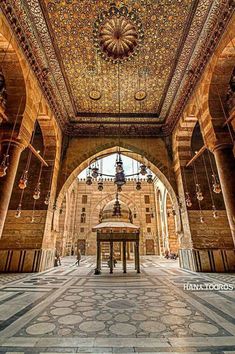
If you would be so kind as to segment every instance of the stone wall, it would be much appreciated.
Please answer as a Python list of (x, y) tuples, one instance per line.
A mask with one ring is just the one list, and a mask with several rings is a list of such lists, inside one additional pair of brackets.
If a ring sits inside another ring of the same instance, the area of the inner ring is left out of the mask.
[(54, 261), (54, 249), (42, 250), (42, 244), (43, 240), (46, 216), (46, 210), (37, 210), (34, 212), (35, 222), (31, 223), (32, 210), (23, 210), (20, 219), (15, 218), (16, 210), (10, 210), (9, 209), (0, 244), (0, 271), (19, 272), (33, 272), (46, 269), (52, 265)]
[[(66, 198), (67, 204), (64, 203), (60, 215), (60, 235), (57, 241), (60, 240), (60, 251), (64, 254), (71, 254), (72, 247), (76, 253), (77, 240), (85, 240), (86, 255), (96, 255), (96, 232), (92, 232), (92, 228), (99, 223), (99, 214), (103, 207), (110, 201), (115, 199), (116, 187), (112, 180), (104, 181), (104, 189), (101, 193), (97, 188), (97, 182), (93, 182), (92, 186), (87, 186), (84, 181), (76, 181), (72, 184), (70, 191), (70, 196)], [(141, 191), (137, 191), (135, 187), (136, 182), (132, 180), (127, 182), (120, 194), (119, 199), (128, 205), (132, 211), (133, 219), (133, 223), (140, 227), (140, 251), (142, 255), (146, 254), (146, 247), (148, 248), (148, 252), (154, 254), (159, 254), (159, 235), (157, 230), (156, 209), (154, 190), (154, 186), (149, 184), (145, 181), (142, 182), (142, 187)], [(85, 209), (86, 219), (85, 223), (81, 223), (81, 215), (83, 208)], [(71, 193), (76, 194), (76, 199), (75, 204), (72, 203)], [(83, 195), (87, 195), (87, 203), (83, 204), (82, 201)], [(145, 203), (145, 195), (149, 195), (150, 203)], [(154, 218), (145, 215), (149, 215), (153, 210)], [(154, 240), (152, 241), (148, 243), (148, 240)], [(153, 249), (149, 248), (153, 245)], [(66, 247), (63, 249), (62, 245)]]

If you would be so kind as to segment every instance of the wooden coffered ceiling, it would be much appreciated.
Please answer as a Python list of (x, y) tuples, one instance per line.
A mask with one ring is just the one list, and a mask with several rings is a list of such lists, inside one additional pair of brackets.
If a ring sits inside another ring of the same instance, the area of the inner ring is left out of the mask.
[[(112, 135), (117, 134), (117, 126), (121, 126), (121, 133), (136, 136), (144, 136), (169, 134), (174, 126), (208, 59), (231, 16), (232, 2), (228, 0), (131, 0), (116, 1), (115, 5), (119, 8), (124, 5), (137, 15), (143, 27), (144, 39), (137, 53), (131, 60), (116, 64), (103, 59), (97, 52), (94, 41), (94, 26), (101, 13), (109, 10), (114, 1), (99, 0), (2, 0), (1, 6), (18, 36), (27, 56), (31, 52), (30, 61), (34, 58), (33, 66), (41, 84), (63, 128), (70, 135), (91, 135), (95, 134)], [(38, 73), (47, 70), (46, 82)], [(136, 99), (140, 93), (144, 99), (140, 100)], [(118, 88), (118, 74), (120, 79), (120, 92)]]

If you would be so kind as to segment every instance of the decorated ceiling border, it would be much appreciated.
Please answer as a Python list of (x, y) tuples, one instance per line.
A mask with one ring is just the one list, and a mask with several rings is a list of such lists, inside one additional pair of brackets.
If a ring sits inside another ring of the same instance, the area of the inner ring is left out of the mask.
[[(180, 77), (180, 72), (176, 68), (175, 77), (178, 75), (180, 79), (176, 89), (170, 86), (168, 92), (168, 98), (171, 102), (170, 109), (165, 104), (160, 114), (166, 114), (167, 118), (164, 130), (166, 134), (170, 134), (174, 128), (197, 83), (206, 65), (221, 37), (227, 25), (233, 14), (235, 8), (235, 4), (233, 0), (216, 0), (211, 3), (211, 7), (209, 15), (206, 20), (194, 50), (190, 55), (190, 59), (185, 67), (184, 71), (186, 75)], [(187, 44), (189, 40), (193, 40), (193, 33), (190, 29), (183, 51), (188, 52)], [(181, 57), (178, 65), (182, 65), (180, 61)]]
[[(38, 2), (34, 0), (27, 0), (26, 2), (19, 0), (2, 0), (0, 3), (1, 8), (17, 38), (22, 49), (38, 80), (45, 95), (62, 128), (64, 128), (68, 120), (69, 115), (74, 115), (69, 96), (67, 90), (54, 49), (47, 27)], [(32, 8), (34, 10), (35, 16), (33, 17), (31, 13)], [(61, 92), (63, 92), (63, 99), (61, 96)], [(42, 80), (42, 73), (44, 73)]]
[[(46, 97), (60, 124), (68, 134), (86, 135), (87, 126), (82, 117), (80, 127), (78, 122), (73, 130), (73, 124), (69, 123), (69, 118), (75, 116), (75, 114), (69, 93), (56, 54), (39, 2), (34, 0), (1, 0), (0, 5), (18, 39), (21, 46), (24, 51), (29, 62), (37, 77)], [(157, 128), (157, 124), (149, 124), (149, 129), (145, 124), (137, 134), (143, 135), (146, 130), (146, 136), (153, 134), (162, 135), (170, 134), (187, 102), (212, 52), (219, 40), (234, 10), (234, 3), (230, 0), (216, 0), (212, 2), (210, 0), (200, 0), (197, 9), (199, 13), (196, 12), (187, 37), (173, 77), (167, 92), (166, 97), (161, 110), (161, 116), (168, 115), (165, 126)], [(204, 21), (203, 31), (199, 24), (197, 17), (209, 1), (211, 5), (209, 16)], [(89, 129), (96, 134), (99, 128), (98, 121), (93, 130), (89, 124)], [(199, 29), (200, 37), (196, 39), (194, 30), (195, 26)], [(192, 39), (196, 41), (193, 53), (192, 52), (192, 44), (190, 49), (189, 44)], [(112, 135), (112, 124), (108, 129), (110, 135)], [(116, 125), (113, 125), (113, 133), (115, 135)], [(190, 75), (184, 75), (187, 71)], [(60, 95), (63, 91), (63, 97)], [(143, 119), (140, 114), (141, 121)]]

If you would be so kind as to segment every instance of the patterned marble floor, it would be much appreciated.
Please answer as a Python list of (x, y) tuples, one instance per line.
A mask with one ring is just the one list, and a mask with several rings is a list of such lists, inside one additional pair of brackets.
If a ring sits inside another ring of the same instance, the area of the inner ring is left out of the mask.
[[(235, 354), (235, 274), (208, 274), (187, 272), (179, 269), (177, 261), (164, 260), (157, 257), (145, 257), (141, 260), (141, 274), (135, 274), (132, 264), (128, 264), (128, 273), (124, 275), (119, 263), (113, 275), (109, 274), (105, 264), (101, 275), (94, 276), (94, 257), (84, 257), (79, 268), (74, 263), (76, 258), (66, 257), (61, 266), (39, 274), (0, 274), (0, 353), (16, 354), (29, 353), (157, 353), (214, 353)], [(192, 286), (196, 286), (198, 290), (193, 290)]]

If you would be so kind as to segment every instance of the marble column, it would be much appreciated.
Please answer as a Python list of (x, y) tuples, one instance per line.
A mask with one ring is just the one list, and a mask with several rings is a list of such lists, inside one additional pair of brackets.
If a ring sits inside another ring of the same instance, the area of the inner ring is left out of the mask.
[(113, 271), (113, 243), (114, 242), (110, 241), (110, 272), (112, 275)]
[(234, 244), (235, 244), (235, 161), (233, 153), (233, 144), (222, 143), (215, 146), (213, 151), (220, 180), (225, 206), (232, 235)]
[(140, 273), (140, 260), (139, 245), (139, 241), (137, 241), (136, 244), (136, 267), (137, 273)]
[[(5, 176), (0, 178), (0, 237), (2, 236), (2, 232), (4, 227), (6, 217), (9, 205), (13, 187), (20, 158), (21, 154), (25, 147), (24, 145), (16, 141), (11, 141), (9, 151), (8, 153), (9, 157), (9, 165), (6, 172)], [(4, 153), (6, 152), (9, 141), (5, 140), (0, 144), (2, 144), (1, 155), (1, 163)]]
[(136, 242), (134, 242), (134, 257), (135, 267), (135, 271), (137, 268), (137, 255), (136, 246)]
[(101, 245), (100, 241), (97, 241), (97, 258), (96, 265), (95, 274), (100, 274), (101, 270)]
[(127, 271), (127, 266), (126, 251), (127, 251), (126, 248), (126, 241), (123, 241), (123, 273), (126, 273)]

